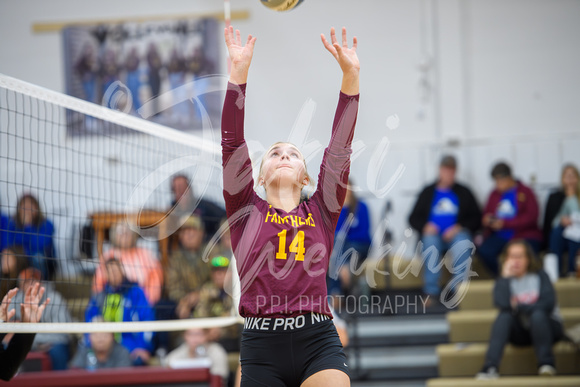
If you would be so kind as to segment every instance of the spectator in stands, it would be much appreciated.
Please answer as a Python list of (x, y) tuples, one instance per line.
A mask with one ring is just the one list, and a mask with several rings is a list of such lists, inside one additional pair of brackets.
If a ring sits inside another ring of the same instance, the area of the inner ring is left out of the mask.
[[(53, 370), (65, 370), (70, 357), (69, 348), (69, 335), (64, 333), (37, 333), (33, 343), (32, 350), (39, 352), (46, 352), (49, 356), (51, 360)], [(41, 301), (44, 304), (46, 299), (50, 299), (50, 303), (47, 307), (42, 317), (39, 322), (48, 323), (67, 323), (72, 321), (67, 305), (66, 301), (59, 292), (55, 290), (51, 283), (48, 282), (41, 285), (46, 289)], [(15, 320), (24, 321), (20, 306), (25, 301), (25, 295), (28, 294), (30, 288), (34, 289), (41, 284), (41, 274), (39, 270), (30, 266), (19, 274), (19, 288), (23, 290), (14, 296), (11, 306), (16, 309)]]
[[(90, 322), (101, 318), (108, 322), (154, 321), (154, 313), (152, 308), (149, 304), (142, 289), (136, 284), (128, 280), (124, 272), (124, 265), (119, 261), (113, 258), (106, 261), (104, 290), (92, 296), (85, 314), (85, 321)], [(124, 332), (115, 334), (115, 339), (129, 351), (133, 365), (144, 365), (149, 362), (152, 351), (152, 332)]]
[[(564, 254), (568, 253), (568, 259), (567, 270), (569, 275), (576, 276), (576, 259), (577, 255), (580, 250), (580, 236), (574, 237), (574, 233), (566, 234), (565, 230), (569, 231), (573, 228), (580, 229), (580, 189), (580, 174), (577, 168), (573, 164), (568, 164), (563, 167), (561, 178), (561, 188), (550, 194), (546, 206), (543, 229), (544, 231), (544, 241), (548, 243), (548, 250), (558, 256), (560, 270), (564, 259)], [(562, 277), (564, 272), (560, 271)]]
[(217, 231), (223, 218), (225, 218), (226, 214), (223, 208), (212, 202), (202, 198), (198, 198), (194, 196), (193, 188), (189, 179), (186, 175), (179, 174), (172, 177), (171, 188), (173, 194), (172, 205), (173, 214), (179, 218), (188, 215), (194, 214), (199, 216), (203, 219), (206, 236), (206, 240), (210, 239)]
[(227, 218), (223, 218), (220, 223), (219, 233), (221, 234), (216, 236), (217, 240), (215, 246), (210, 246), (211, 254), (213, 257), (218, 255), (227, 257), (228, 259), (232, 259), (233, 255), (231, 239), (231, 234), (228, 223)]
[(484, 210), (482, 223), (485, 228), (486, 235), (484, 240), (478, 249), (478, 254), (482, 261), (494, 275), (498, 275), (498, 256), (511, 239), (525, 239), (537, 254), (539, 250), (542, 238), (541, 232), (538, 227), (538, 205), (535, 195), (531, 189), (513, 178), (511, 169), (506, 163), (500, 162), (493, 167), (491, 175), (495, 183), (495, 189), (491, 192)]
[(499, 313), (492, 327), (490, 341), (482, 371), (476, 375), (477, 379), (490, 379), (498, 377), (498, 371), (505, 345), (509, 342), (519, 346), (534, 345), (538, 366), (538, 375), (555, 375), (554, 360), (552, 345), (563, 337), (562, 319), (557, 306), (555, 291), (547, 274), (539, 268), (539, 263), (531, 246), (524, 239), (516, 239), (508, 242), (500, 258), (501, 270), (501, 277), (496, 280), (493, 296), (495, 306), (499, 309)]
[(203, 261), (202, 256), (205, 246), (203, 242), (204, 236), (204, 226), (200, 217), (195, 215), (189, 216), (186, 215), (187, 219), (183, 221), (182, 225), (178, 232), (179, 244), (179, 249), (171, 255), (166, 272), (166, 288), (169, 299), (177, 304), (176, 311), (177, 318), (190, 318), (199, 300), (199, 293), (201, 288), (204, 283), (210, 280), (210, 274), (209, 263)]
[(8, 238), (8, 245), (22, 245), (30, 261), (29, 265), (35, 267), (41, 271), (42, 279), (53, 279), (56, 268), (56, 255), (53, 241), (53, 237), (55, 230), (53, 223), (44, 216), (37, 198), (31, 194), (23, 194), (18, 201), (15, 219), (10, 222), (8, 226), (9, 233)]
[(7, 247), (9, 247), (8, 235), (10, 219), (9, 216), (5, 215), (4, 214), (0, 212), (0, 251), (2, 251)]
[[(0, 333), (0, 371), (0, 379), (7, 381), (11, 380), (16, 373), (31, 349), (35, 338), (35, 334), (15, 334), (8, 340), (7, 337), (13, 334)], [(36, 323), (40, 321), (47, 304), (51, 301), (48, 297), (41, 303), (46, 288), (40, 286), (40, 282), (34, 285), (27, 288), (24, 297), (24, 301), (20, 306), (20, 314), (22, 322), (27, 323)], [(16, 313), (16, 309), (8, 309), (12, 302), (12, 298), (18, 293), (18, 288), (13, 288), (2, 299), (0, 306), (0, 324), (4, 322), (10, 322)]]
[(226, 383), (229, 375), (229, 370), (227, 354), (221, 345), (208, 339), (206, 330), (199, 328), (193, 328), (183, 332), (184, 343), (180, 346), (168, 354), (166, 358), (167, 365), (171, 368), (184, 368), (196, 366), (195, 360), (207, 358), (210, 363), (210, 373), (221, 376)]
[(114, 333), (110, 332), (94, 332), (89, 334), (88, 345), (84, 344), (80, 345), (69, 366), (72, 370), (77, 368), (91, 370), (110, 368), (131, 367), (132, 364), (129, 352), (125, 347), (115, 341)]
[[(194, 317), (222, 317), (231, 316), (236, 313), (233, 306), (233, 300), (230, 294), (226, 292), (227, 283), (226, 282), (228, 269), (230, 262), (228, 258), (221, 256), (215, 256), (210, 260), (211, 276), (211, 280), (205, 283), (200, 290), (199, 301), (197, 306), (194, 311)], [(239, 343), (241, 331), (241, 324), (220, 329), (210, 329), (209, 334), (209, 339), (217, 341), (229, 352), (239, 351)]]
[[(470, 271), (467, 265), (472, 251), (471, 242), (473, 234), (480, 228), (481, 212), (478, 204), (470, 189), (456, 181), (457, 162), (453, 156), (447, 155), (441, 158), (439, 166), (439, 175), (437, 181), (425, 187), (420, 194), (409, 217), (409, 223), (421, 236), (423, 260), (424, 278), (423, 292), (429, 296), (428, 301), (432, 305), (440, 295), (441, 291), (439, 284), (440, 270), (443, 264), (439, 262), (449, 250), (453, 267), (450, 271), (455, 275), (449, 286), (450, 291), (454, 291), (459, 283), (465, 280)], [(450, 294), (442, 297), (448, 298)]]
[(12, 245), (14, 246), (4, 248), (1, 252), (0, 258), (1, 262), (0, 268), (1, 272), (0, 283), (0, 298), (3, 298), (7, 294), (9, 290), (18, 286), (18, 276), (28, 265), (28, 261), (22, 246), (18, 245)]
[(159, 261), (149, 249), (137, 246), (137, 241), (138, 235), (132, 231), (127, 223), (123, 222), (119, 222), (110, 229), (110, 238), (113, 247), (104, 254), (100, 267), (96, 269), (93, 287), (93, 292), (97, 293), (102, 291), (104, 287), (104, 281), (103, 274), (105, 262), (111, 258), (115, 258), (121, 262), (123, 266), (125, 275), (129, 281), (137, 283), (144, 291), (150, 305), (153, 306), (160, 300), (163, 283), (163, 270)]
[(328, 286), (328, 291), (331, 296), (339, 294), (348, 294), (351, 290), (352, 273), (350, 267), (350, 262), (353, 255), (352, 251), (356, 252), (357, 260), (357, 269), (366, 258), (371, 242), (371, 237), (370, 233), (371, 223), (368, 208), (365, 202), (358, 198), (352, 189), (352, 182), (350, 179), (347, 189), (344, 204), (338, 219), (335, 234), (335, 249), (341, 256), (332, 256), (336, 261), (336, 269), (331, 273), (329, 269)]

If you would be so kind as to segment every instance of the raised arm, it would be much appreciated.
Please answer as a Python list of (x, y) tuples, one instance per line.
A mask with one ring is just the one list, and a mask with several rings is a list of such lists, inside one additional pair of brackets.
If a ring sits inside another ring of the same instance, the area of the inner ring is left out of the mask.
[(328, 146), (325, 151), (320, 170), (316, 195), (321, 195), (324, 206), (328, 215), (329, 227), (335, 228), (344, 201), (350, 168), (350, 156), (352, 152), (351, 145), (353, 139), (358, 110), (359, 90), (359, 76), (360, 64), (356, 53), (357, 39), (353, 38), (353, 46), (348, 48), (345, 27), (342, 32), (342, 46), (337, 42), (334, 29), (331, 29), (331, 45), (323, 35), (320, 36), (325, 47), (337, 61), (343, 73), (341, 90), (332, 128), (331, 138)]
[(333, 56), (337, 61), (343, 73), (341, 88), (341, 90), (344, 94), (351, 95), (355, 95), (359, 93), (359, 81), (360, 63), (356, 51), (358, 42), (356, 37), (353, 38), (353, 44), (351, 48), (348, 47), (346, 27), (342, 27), (342, 45), (338, 43), (336, 38), (335, 29), (331, 27), (330, 37), (332, 42), (328, 42), (324, 34), (321, 34), (321, 40), (325, 47)]
[(249, 69), (252, 59), (254, 46), (256, 38), (249, 34), (245, 45), (242, 45), (240, 30), (234, 30), (232, 26), (224, 28), (224, 32), (225, 40), (228, 51), (231, 64), (231, 69), (229, 81), (238, 85), (246, 83)]
[(229, 217), (235, 213), (250, 200), (253, 189), (252, 166), (244, 136), (245, 89), (249, 69), (253, 53), (254, 44), (256, 39), (249, 35), (245, 45), (241, 44), (240, 32), (230, 27), (224, 30), (225, 39), (231, 62), (231, 70), (222, 113), (221, 135), (224, 195), (227, 216)]

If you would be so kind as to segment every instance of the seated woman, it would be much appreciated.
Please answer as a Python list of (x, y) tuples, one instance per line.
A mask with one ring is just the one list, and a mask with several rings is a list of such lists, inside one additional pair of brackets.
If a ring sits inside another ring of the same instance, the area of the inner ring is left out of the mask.
[(119, 222), (112, 227), (110, 231), (110, 239), (113, 246), (110, 250), (103, 254), (101, 264), (96, 270), (93, 285), (93, 292), (97, 293), (102, 291), (104, 287), (104, 283), (103, 272), (106, 261), (114, 257), (122, 263), (125, 275), (128, 281), (137, 283), (144, 291), (150, 305), (153, 306), (160, 300), (161, 296), (163, 281), (163, 271), (160, 263), (148, 248), (137, 247), (137, 234), (132, 231), (126, 222)]
[(29, 264), (41, 271), (42, 279), (52, 279), (56, 270), (56, 255), (53, 241), (53, 237), (55, 230), (53, 223), (44, 216), (37, 198), (31, 194), (23, 194), (18, 201), (15, 219), (11, 220), (8, 225), (8, 233), (7, 240), (8, 246), (17, 245), (23, 246), (25, 251), (29, 258)]
[(555, 361), (552, 349), (553, 344), (563, 337), (562, 319), (557, 306), (555, 293), (552, 283), (545, 272), (537, 268), (538, 262), (529, 244), (523, 240), (511, 240), (506, 246), (500, 258), (502, 274), (496, 281), (493, 293), (494, 304), (499, 309), (499, 313), (492, 327), (489, 346), (485, 357), (485, 361), (482, 371), (476, 375), (476, 379), (493, 379), (499, 376), (498, 371), (504, 348), (508, 342), (518, 346), (533, 345), (537, 357), (539, 375), (555, 375)]
[[(148, 321), (154, 321), (154, 312), (145, 297), (143, 290), (136, 284), (129, 281), (125, 276), (123, 265), (117, 259), (109, 259), (105, 266), (105, 281), (103, 291), (93, 295), (90, 300), (85, 313), (85, 321), (89, 322), (102, 319), (107, 322)], [(149, 361), (153, 347), (152, 342), (153, 334), (149, 332), (124, 332), (115, 334), (116, 341), (123, 345), (130, 353), (133, 365), (145, 365)]]
[(369, 210), (365, 202), (358, 198), (352, 189), (352, 181), (349, 180), (344, 203), (338, 219), (335, 234), (335, 251), (333, 254), (331, 266), (335, 270), (329, 269), (328, 286), (329, 295), (333, 296), (350, 292), (352, 285), (352, 275), (350, 262), (356, 252), (357, 257), (356, 268), (358, 269), (367, 256), (371, 243)]
[[(559, 267), (561, 270), (564, 259), (564, 254), (568, 253), (567, 270), (568, 274), (575, 276), (577, 271), (576, 260), (577, 255), (580, 250), (580, 240), (574, 240), (569, 238), (565, 233), (566, 228), (573, 224), (572, 216), (580, 216), (580, 173), (576, 167), (571, 164), (566, 164), (562, 170), (561, 181), (562, 185), (559, 190), (550, 194), (546, 207), (544, 222), (544, 235), (545, 239), (548, 243), (548, 248), (549, 252), (556, 254), (559, 262)], [(560, 271), (560, 278), (565, 272)]]

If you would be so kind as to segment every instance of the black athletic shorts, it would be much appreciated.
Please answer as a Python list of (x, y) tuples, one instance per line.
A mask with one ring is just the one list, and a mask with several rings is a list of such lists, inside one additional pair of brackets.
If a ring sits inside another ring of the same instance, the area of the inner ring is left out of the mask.
[[(317, 321), (308, 314), (303, 317), (296, 317), (292, 324), (278, 324), (278, 320), (288, 319), (272, 319), (265, 324), (264, 319), (253, 320), (247, 318), (244, 330), (242, 334), (240, 358), (242, 369), (241, 387), (298, 387), (310, 376), (320, 371), (328, 369), (336, 369), (345, 372), (348, 376), (348, 369), (346, 357), (333, 322), (328, 318)], [(303, 324), (300, 318), (304, 318), (307, 324)], [(275, 324), (277, 329), (272, 329)]]

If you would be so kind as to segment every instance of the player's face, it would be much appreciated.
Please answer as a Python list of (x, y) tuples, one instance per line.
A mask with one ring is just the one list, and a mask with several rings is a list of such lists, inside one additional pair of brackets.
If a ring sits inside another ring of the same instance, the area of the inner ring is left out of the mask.
[(271, 147), (265, 155), (263, 160), (260, 181), (266, 188), (272, 184), (277, 185), (296, 184), (301, 186), (308, 183), (306, 173), (304, 159), (300, 151), (294, 145), (286, 143), (278, 143)]

